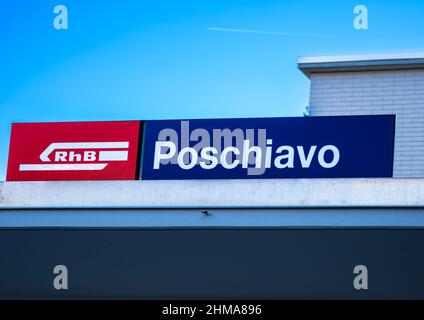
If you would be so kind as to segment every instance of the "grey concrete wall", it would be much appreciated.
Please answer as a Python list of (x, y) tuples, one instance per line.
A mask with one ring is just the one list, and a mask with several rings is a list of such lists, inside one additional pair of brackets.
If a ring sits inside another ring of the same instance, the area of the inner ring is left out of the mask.
[(223, 180), (190, 180), (128, 181), (80, 181), (46, 182), (12, 182), (0, 183), (0, 208), (152, 208), (197, 208), (201, 209), (212, 208), (272, 208), (295, 207), (341, 207), (358, 206), (363, 207), (424, 206), (424, 179), (398, 179), (384, 178), (370, 179), (261, 179)]
[(394, 177), (424, 177), (424, 70), (398, 70), (396, 71), (372, 71), (350, 72), (318, 73), (311, 73), (310, 108), (311, 116), (357, 115), (372, 114), (396, 114), (396, 126), (394, 168)]

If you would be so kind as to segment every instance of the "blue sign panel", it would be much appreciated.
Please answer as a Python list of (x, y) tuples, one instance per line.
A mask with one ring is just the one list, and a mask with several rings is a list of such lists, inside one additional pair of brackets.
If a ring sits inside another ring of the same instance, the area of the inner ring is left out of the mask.
[(378, 116), (356, 116), (281, 118), (221, 119), (145, 121), (141, 177), (146, 180), (167, 179), (242, 179), (281, 178), (338, 178), (361, 177), (392, 177), (395, 119), (395, 115), (380, 115)]

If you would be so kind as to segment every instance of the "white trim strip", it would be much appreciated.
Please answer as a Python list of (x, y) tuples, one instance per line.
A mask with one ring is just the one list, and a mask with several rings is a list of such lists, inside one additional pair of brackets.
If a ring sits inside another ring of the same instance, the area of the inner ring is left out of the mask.
[(21, 164), (19, 168), (20, 171), (83, 171), (81, 170), (88, 171), (94, 171), (103, 170), (107, 165), (107, 163), (97, 163), (95, 164)]
[(309, 63), (320, 63), (343, 62), (365, 61), (382, 60), (389, 60), (412, 59), (424, 59), (424, 52), (416, 52), (414, 53), (410, 53), (388, 54), (379, 54), (357, 55), (351, 55), (329, 56), (316, 56), (298, 57), (298, 64)]
[(0, 183), (0, 208), (49, 208), (53, 207), (74, 208), (84, 207), (88, 208), (103, 207), (116, 208), (120, 207), (147, 208), (237, 208), (326, 207), (349, 207), (353, 206), (362, 207), (366, 206), (377, 207), (406, 206), (424, 207), (424, 178), (407, 179), (381, 178), (379, 179), (262, 179), (226, 180), (165, 180), (149, 181), (145, 180), (135, 181), (64, 181), (32, 182), (10, 182)]
[(128, 151), (100, 151), (99, 154), (99, 161), (127, 161), (128, 159)]

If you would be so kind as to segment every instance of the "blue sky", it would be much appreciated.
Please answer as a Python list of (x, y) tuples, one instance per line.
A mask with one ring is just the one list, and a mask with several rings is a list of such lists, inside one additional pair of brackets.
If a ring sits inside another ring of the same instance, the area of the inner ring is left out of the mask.
[[(196, 118), (287, 116), (300, 116), (308, 102), (309, 81), (297, 68), (296, 61), (299, 56), (423, 51), (424, 1), (344, 1), (282, 0), (278, 1), (222, 0), (170, 1), (90, 0), (65, 1), (59, 0), (17, 0), (0, 2), (0, 180), (4, 180), (6, 168), (11, 122)], [(369, 29), (357, 31), (353, 27), (353, 7), (360, 4), (366, 5), (369, 12)], [(69, 30), (53, 29), (54, 5), (64, 4), (68, 8)], [(276, 34), (217, 31), (212, 28), (255, 30), (275, 32)], [(277, 33), (300, 33), (305, 35), (285, 35)]]

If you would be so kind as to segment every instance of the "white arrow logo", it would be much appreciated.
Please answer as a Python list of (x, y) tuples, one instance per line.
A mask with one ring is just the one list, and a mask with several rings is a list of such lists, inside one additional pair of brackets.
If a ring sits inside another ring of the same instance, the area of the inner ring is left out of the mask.
[[(78, 142), (76, 143), (52, 143), (41, 153), (39, 157), (42, 162), (51, 162), (50, 155), (54, 150), (72, 150), (83, 149), (87, 150), (100, 149), (129, 149), (129, 142)], [(51, 171), (86, 170), (90, 171), (99, 170), (103, 170), (109, 163), (69, 163), (65, 164), (56, 162), (51, 164), (21, 164), (19, 168), (20, 171)], [(128, 161), (128, 150), (124, 151), (99, 151), (98, 161)], [(59, 161), (68, 161), (61, 158)], [(94, 161), (92, 159), (84, 161)]]

